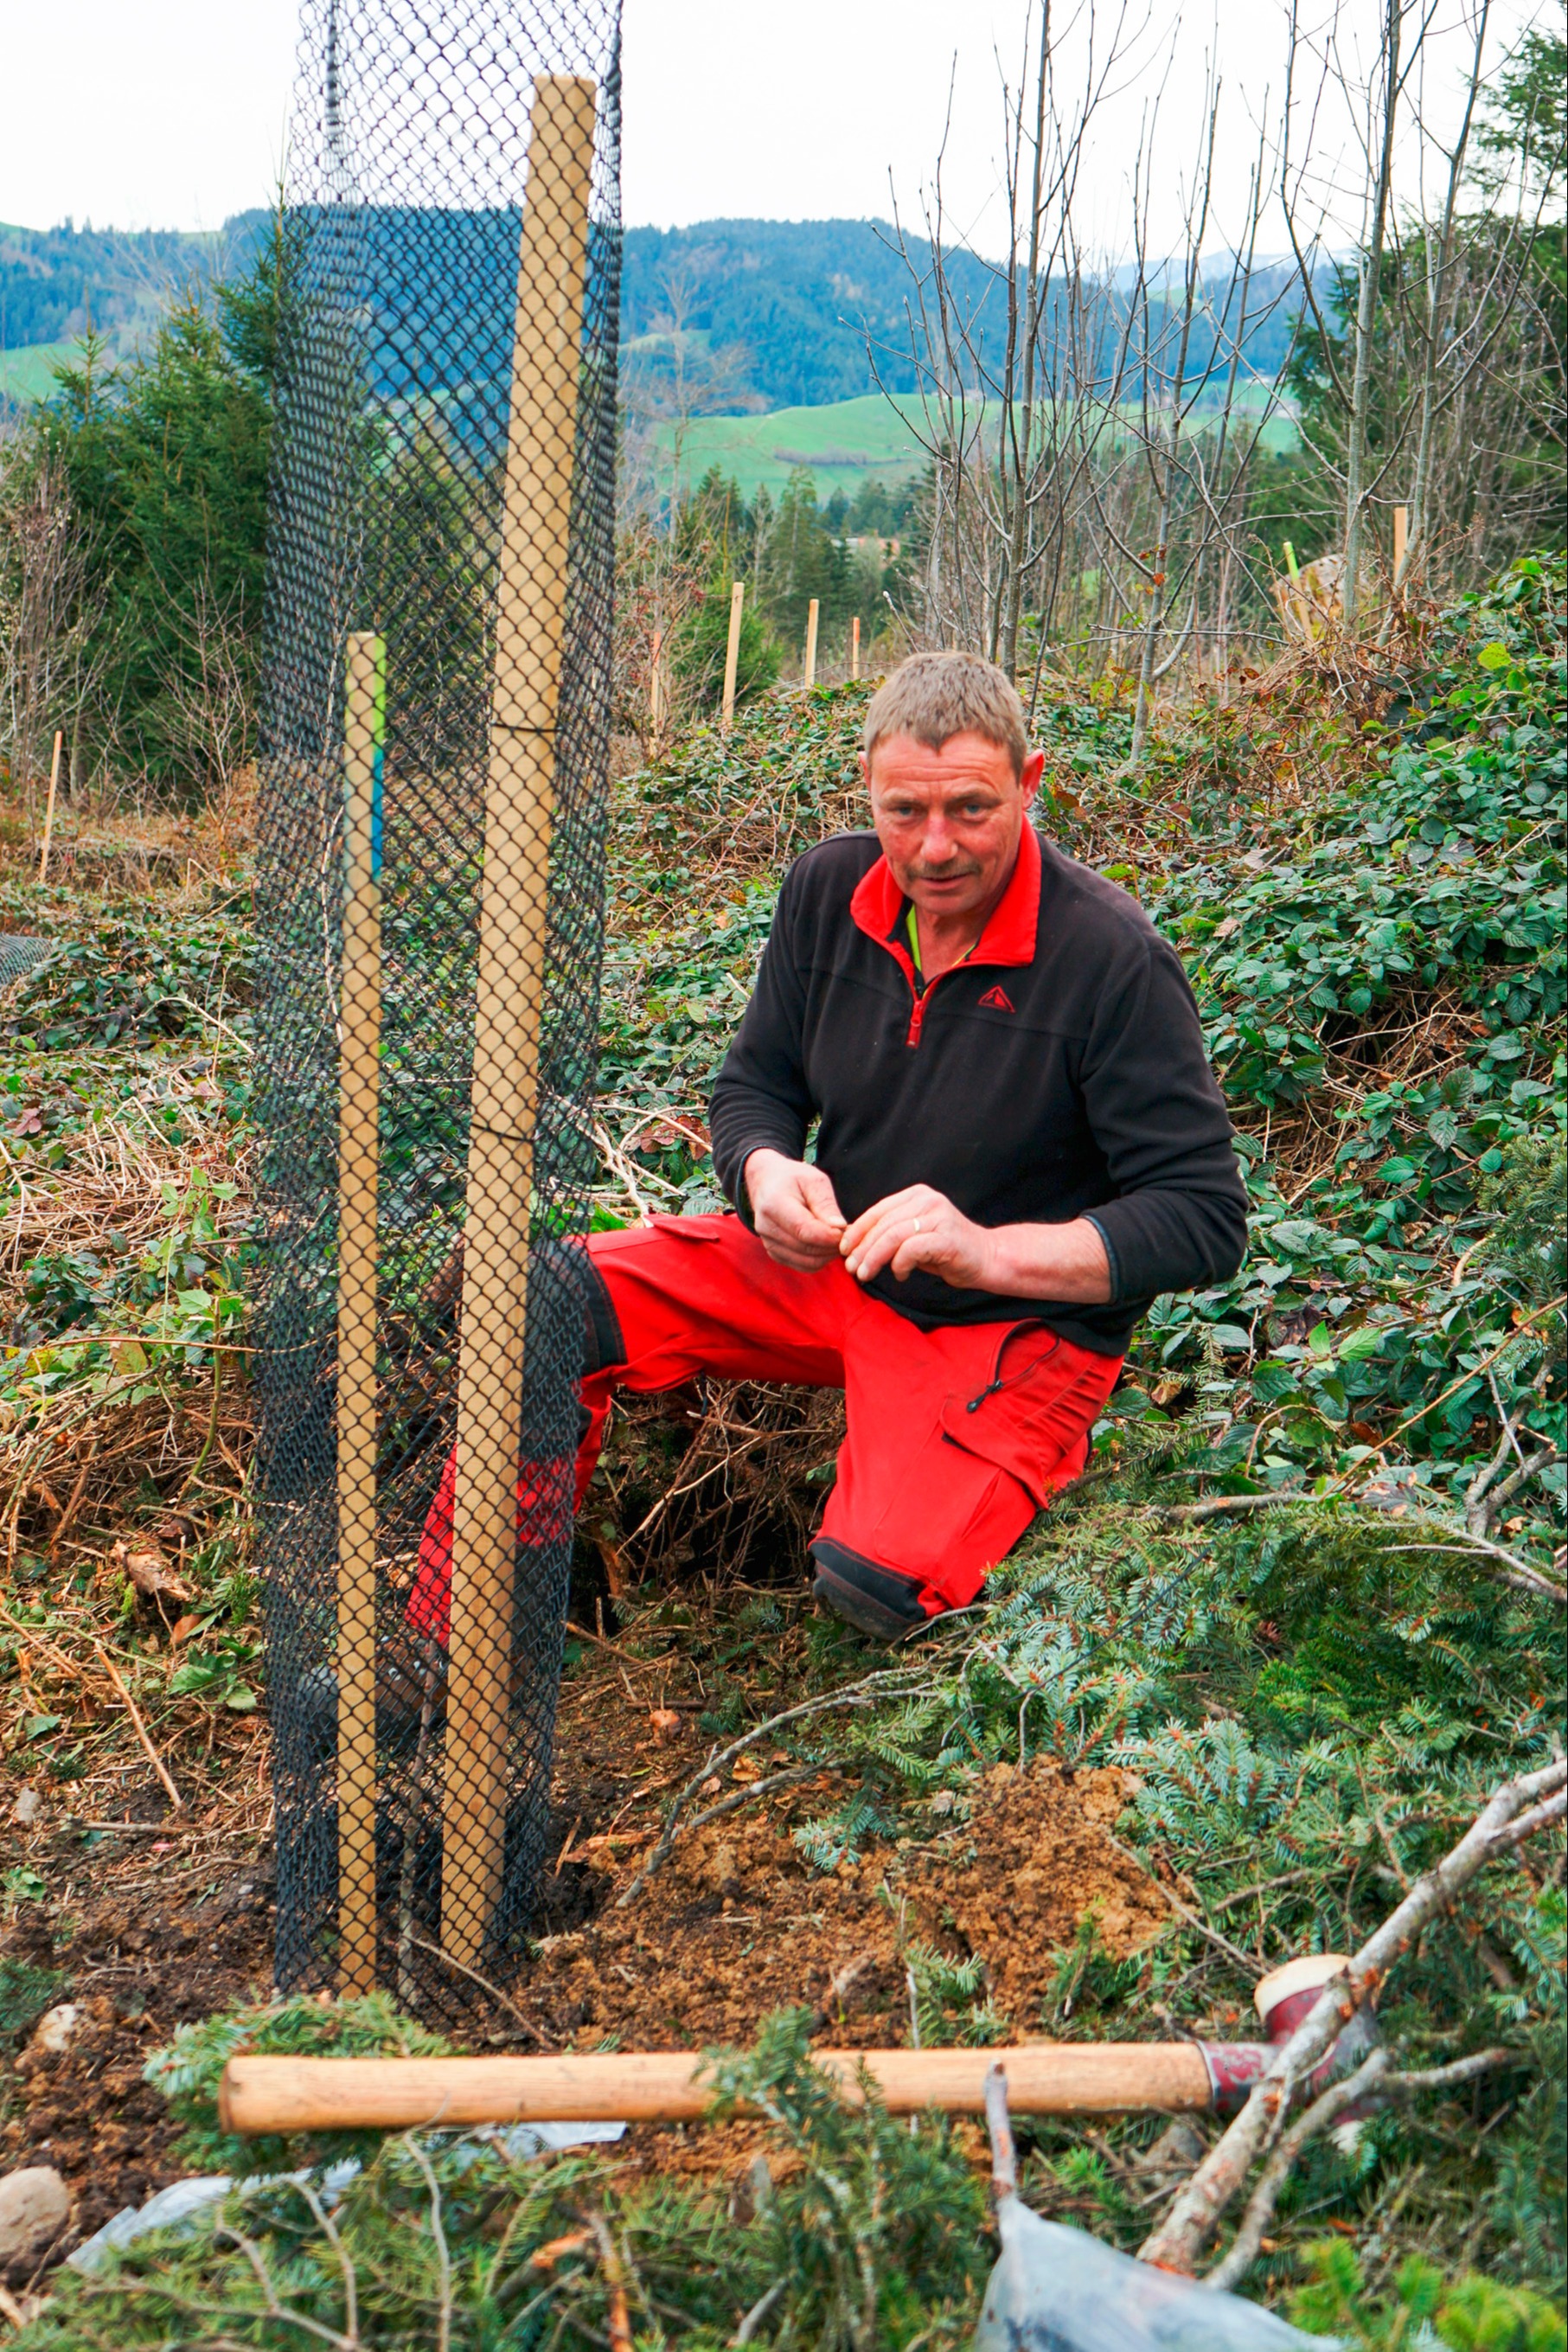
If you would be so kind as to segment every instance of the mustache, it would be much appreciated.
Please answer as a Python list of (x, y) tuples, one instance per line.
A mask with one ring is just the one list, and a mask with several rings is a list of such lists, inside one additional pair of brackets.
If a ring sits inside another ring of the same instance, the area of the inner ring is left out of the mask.
[(959, 856), (940, 865), (920, 862), (906, 867), (907, 877), (914, 881), (933, 881), (956, 879), (978, 875), (982, 871), (979, 860), (967, 856)]

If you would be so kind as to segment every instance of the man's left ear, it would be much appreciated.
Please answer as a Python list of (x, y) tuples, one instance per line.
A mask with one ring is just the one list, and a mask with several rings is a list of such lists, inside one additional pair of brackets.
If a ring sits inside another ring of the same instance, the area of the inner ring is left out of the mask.
[(1044, 751), (1035, 751), (1027, 756), (1019, 774), (1020, 792), (1025, 806), (1029, 805), (1036, 796), (1042, 779), (1044, 761)]

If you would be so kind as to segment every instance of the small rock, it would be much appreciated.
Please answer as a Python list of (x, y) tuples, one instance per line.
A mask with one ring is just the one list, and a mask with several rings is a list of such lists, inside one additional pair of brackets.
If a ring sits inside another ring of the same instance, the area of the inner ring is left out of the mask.
[(14, 1824), (24, 1828), (30, 1827), (37, 1821), (43, 1811), (43, 1798), (39, 1791), (30, 1787), (23, 1787), (16, 1799), (11, 1816)]
[(712, 1884), (721, 1895), (735, 1891), (739, 1886), (739, 1874), (736, 1852), (733, 1846), (721, 1843), (714, 1850), (709, 1865), (709, 1873)]
[(38, 2021), (31, 2037), (30, 2045), (36, 2051), (50, 2053), (64, 2052), (75, 2037), (83, 2021), (84, 2012), (80, 2004), (66, 2001), (48, 2010)]
[(41, 2256), (70, 2221), (70, 2197), (64, 2179), (52, 2167), (36, 2165), (0, 2178), (0, 2271)]

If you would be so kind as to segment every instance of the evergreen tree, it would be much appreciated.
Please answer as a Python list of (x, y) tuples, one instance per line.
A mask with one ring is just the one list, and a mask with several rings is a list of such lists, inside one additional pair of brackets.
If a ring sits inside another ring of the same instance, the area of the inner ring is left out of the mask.
[(162, 320), (151, 352), (122, 368), (107, 365), (102, 342), (89, 336), (78, 363), (57, 370), (59, 391), (33, 421), (34, 458), (62, 478), (88, 551), (88, 599), (99, 611), (89, 654), (99, 679), (98, 709), (86, 715), (89, 730), (112, 734), (115, 757), (168, 785), (201, 789), (221, 754), (214, 730), (254, 707), (264, 577), (267, 471), (278, 310), (285, 258), (280, 232), (245, 278), (219, 292), (214, 310), (190, 292)]

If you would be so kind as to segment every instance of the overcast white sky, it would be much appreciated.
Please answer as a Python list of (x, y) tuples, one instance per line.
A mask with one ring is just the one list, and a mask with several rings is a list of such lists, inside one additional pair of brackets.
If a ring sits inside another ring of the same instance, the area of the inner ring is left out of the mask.
[[(625, 0), (624, 215), (628, 222), (677, 225), (716, 215), (802, 218), (888, 215), (890, 172), (906, 205), (931, 174), (957, 59), (948, 183), (956, 216), (991, 247), (1001, 131), (994, 47), (1014, 66), (1021, 37), (1022, 0), (792, 0), (788, 9), (763, 8), (753, 0)], [(0, 221), (46, 227), (69, 216), (99, 226), (207, 227), (268, 197), (285, 142), (297, 0), (1, 0), (9, 100), (0, 138)], [(1093, 208), (1108, 224), (1120, 204), (1142, 107), (1160, 77), (1153, 63), (1174, 38), (1174, 62), (1166, 84), (1164, 199), (1170, 218), (1177, 166), (1198, 125), (1207, 52), (1216, 47), (1228, 88), (1219, 244), (1242, 192), (1253, 142), (1247, 117), (1281, 86), (1284, 15), (1281, 0), (1170, 0), (1154, 7), (1124, 97), (1098, 127), (1089, 163)], [(1531, 0), (1494, 0), (1494, 55), (1516, 37)], [(1374, 35), (1379, 0), (1344, 0), (1341, 18), (1352, 37)], [(1453, 35), (1433, 76), (1437, 86), (1457, 82), (1462, 43)], [(1469, 0), (1435, 0), (1454, 25)], [(1097, 0), (1102, 38), (1116, 0)]]

